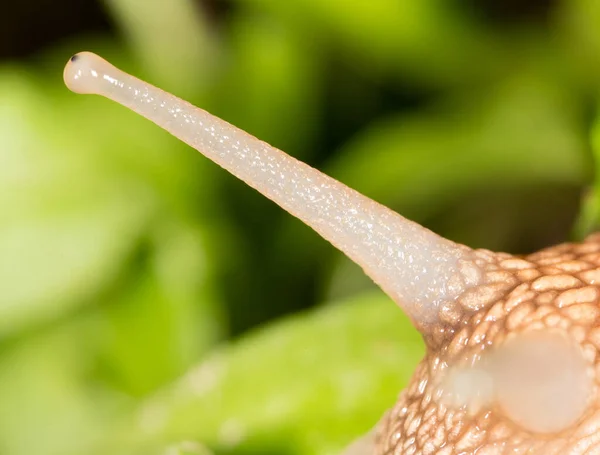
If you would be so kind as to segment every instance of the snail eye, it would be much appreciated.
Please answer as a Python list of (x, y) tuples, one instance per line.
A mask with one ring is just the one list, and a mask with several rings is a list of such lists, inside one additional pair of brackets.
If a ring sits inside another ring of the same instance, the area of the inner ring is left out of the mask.
[(508, 418), (526, 430), (537, 433), (556, 433), (566, 430), (575, 424), (584, 414), (591, 401), (593, 390), (593, 379), (580, 346), (564, 334), (551, 331), (531, 331), (514, 336), (492, 354), (489, 366), (494, 388), (496, 404)]

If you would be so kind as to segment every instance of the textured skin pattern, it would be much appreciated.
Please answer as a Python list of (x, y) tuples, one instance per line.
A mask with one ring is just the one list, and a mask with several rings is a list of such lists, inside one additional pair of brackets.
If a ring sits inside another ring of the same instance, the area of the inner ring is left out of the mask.
[[(600, 234), (595, 234), (579, 244), (562, 244), (522, 258), (480, 250), (476, 252), (481, 262), (487, 264), (488, 283), (464, 296), (444, 312), (446, 324), (435, 326), (428, 341), (428, 354), (418, 367), (408, 388), (402, 392), (397, 403), (379, 423), (374, 455), (513, 455), (517, 454), (562, 455), (600, 455), (600, 400), (597, 396), (600, 340)], [(510, 336), (529, 330), (550, 328), (564, 331), (578, 343), (589, 366), (589, 373), (594, 379), (594, 389), (589, 406), (579, 421), (559, 434), (546, 435), (532, 434), (511, 421), (491, 404), (470, 415), (464, 408), (450, 410), (442, 404), (436, 381), (448, 367), (477, 361), (490, 348), (500, 346)]]

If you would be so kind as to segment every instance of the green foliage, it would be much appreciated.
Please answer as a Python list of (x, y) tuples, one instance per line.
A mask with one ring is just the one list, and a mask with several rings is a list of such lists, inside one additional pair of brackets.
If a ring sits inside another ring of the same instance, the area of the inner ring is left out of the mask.
[(153, 8), (140, 8), (140, 0), (112, 0), (105, 2), (124, 39), (81, 36), (39, 54), (32, 62), (0, 63), (0, 453), (9, 455), (144, 454), (255, 454), (330, 455), (373, 426), (398, 395), (424, 349), (400, 311), (372, 287), (361, 271), (295, 220), (150, 123), (105, 100), (73, 95), (64, 88), (59, 76), (70, 53), (88, 48), (330, 173), (351, 186), (455, 240), (494, 249), (523, 252), (568, 239), (582, 194), (586, 197), (573, 234), (580, 238), (600, 224), (600, 185), (592, 182), (599, 162), (600, 124), (590, 106), (597, 106), (600, 69), (600, 11), (596, 0), (566, 0), (533, 21), (494, 22), (459, 2), (428, 0), (325, 1), (317, 0), (234, 0), (222, 18), (191, 1), (153, 2)]
[(216, 452), (259, 453), (262, 447), (269, 447), (277, 453), (335, 453), (359, 434), (368, 431), (406, 383), (423, 350), (421, 338), (391, 301), (378, 293), (370, 293), (289, 319), (239, 340), (230, 346), (218, 350), (174, 384), (143, 404), (135, 415), (133, 423), (123, 431), (125, 442), (105, 450), (115, 454), (124, 446), (147, 446), (194, 437), (215, 448)]

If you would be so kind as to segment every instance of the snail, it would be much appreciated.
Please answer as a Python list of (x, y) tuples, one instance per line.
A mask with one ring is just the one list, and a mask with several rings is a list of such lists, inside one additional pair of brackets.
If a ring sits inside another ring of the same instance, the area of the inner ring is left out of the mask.
[(600, 369), (600, 234), (591, 235), (580, 243), (564, 243), (524, 257), (458, 245), (407, 219), (328, 176), (201, 109), (117, 69), (95, 54), (85, 52), (74, 55), (65, 66), (64, 81), (73, 92), (102, 95), (144, 116), (194, 148), (303, 221), (359, 265), (408, 316), (424, 338), (428, 350), (407, 388), (400, 393), (398, 401), (369, 433), (346, 450), (345, 455), (475, 455), (539, 454), (584, 455), (600, 454), (600, 399), (598, 388)]

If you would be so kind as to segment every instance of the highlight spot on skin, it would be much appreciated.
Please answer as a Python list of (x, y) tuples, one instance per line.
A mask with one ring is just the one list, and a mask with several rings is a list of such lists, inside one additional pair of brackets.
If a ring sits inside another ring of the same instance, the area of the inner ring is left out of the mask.
[(582, 417), (590, 403), (593, 391), (593, 382), (588, 371), (588, 366), (580, 346), (561, 332), (555, 331), (534, 331), (513, 336), (493, 356), (491, 368), (498, 405), (511, 420), (530, 431), (540, 433), (558, 433), (571, 427)]
[(65, 83), (70, 90), (76, 93), (87, 94), (95, 93), (97, 92), (93, 89), (94, 85), (89, 83), (90, 78), (97, 78), (99, 74), (96, 68), (99, 59), (89, 53), (80, 53), (72, 56), (65, 67), (63, 75)]
[(88, 52), (81, 52), (72, 56), (66, 64), (63, 74), (63, 78), (66, 86), (72, 91), (79, 94), (96, 94), (110, 97), (115, 90), (123, 89), (124, 83), (118, 76), (120, 71), (108, 62), (95, 54)]
[(496, 408), (520, 428), (533, 433), (554, 434), (569, 429), (579, 421), (590, 404), (593, 392), (593, 379), (579, 344), (559, 331), (537, 330), (513, 336), (498, 348), (482, 354), (482, 358), (474, 365), (451, 368), (442, 382), (445, 406), (464, 409), (472, 415), (484, 408)]
[(445, 405), (451, 408), (459, 408), (464, 407), (469, 414), (473, 415), (480, 411), (484, 406), (489, 406), (493, 399), (494, 385), (492, 378), (489, 372), (484, 368), (474, 366), (451, 369), (448, 374), (444, 379), (442, 388), (445, 391), (443, 400)]

